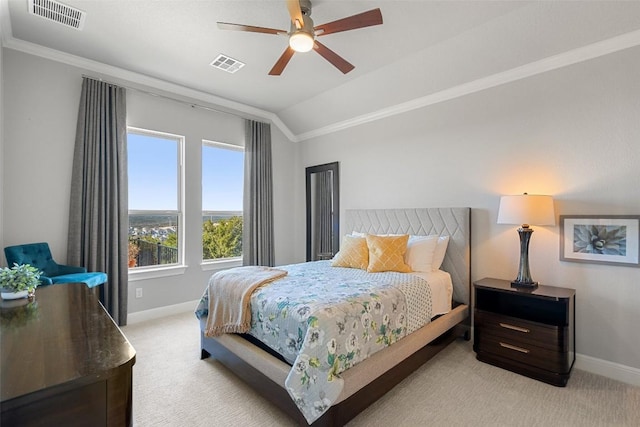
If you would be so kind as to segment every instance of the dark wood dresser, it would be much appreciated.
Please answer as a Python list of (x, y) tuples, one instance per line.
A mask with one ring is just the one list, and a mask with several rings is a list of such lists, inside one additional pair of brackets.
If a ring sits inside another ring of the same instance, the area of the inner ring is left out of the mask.
[(522, 374), (556, 386), (566, 386), (575, 360), (575, 290), (571, 289), (541, 285), (534, 289), (512, 287), (510, 281), (489, 278), (474, 282), (474, 349), (478, 360)]
[(37, 288), (35, 299), (27, 304), (23, 301), (0, 301), (1, 322), (1, 420), (0, 425), (13, 426), (53, 425), (62, 426), (132, 426), (132, 368), (135, 362), (135, 351), (92, 292), (83, 284), (61, 284)]

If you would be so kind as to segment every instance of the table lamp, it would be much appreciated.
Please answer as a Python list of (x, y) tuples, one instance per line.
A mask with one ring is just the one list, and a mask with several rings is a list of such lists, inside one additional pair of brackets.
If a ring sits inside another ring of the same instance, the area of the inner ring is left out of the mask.
[(533, 231), (529, 225), (555, 225), (555, 216), (552, 196), (542, 195), (529, 195), (525, 193), (521, 195), (502, 196), (500, 200), (497, 223), (500, 224), (522, 224), (518, 230), (520, 241), (520, 261), (518, 275), (516, 279), (510, 283), (515, 287), (536, 288), (539, 283), (532, 280), (530, 273), (528, 255), (529, 242)]

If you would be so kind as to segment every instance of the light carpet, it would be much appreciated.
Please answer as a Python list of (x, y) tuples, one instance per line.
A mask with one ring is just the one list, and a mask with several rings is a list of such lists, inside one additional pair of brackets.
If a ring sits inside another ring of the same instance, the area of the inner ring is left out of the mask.
[[(640, 388), (575, 369), (566, 388), (556, 387), (477, 361), (470, 342), (459, 340), (449, 346), (349, 423), (348, 426), (388, 426), (401, 427), (435, 425), (460, 426), (640, 426)], [(126, 326), (122, 330), (136, 350), (136, 363), (133, 370), (133, 413), (135, 426), (294, 426), (294, 422), (277, 408), (255, 393), (233, 374), (213, 359), (200, 360), (199, 323), (192, 312)]]

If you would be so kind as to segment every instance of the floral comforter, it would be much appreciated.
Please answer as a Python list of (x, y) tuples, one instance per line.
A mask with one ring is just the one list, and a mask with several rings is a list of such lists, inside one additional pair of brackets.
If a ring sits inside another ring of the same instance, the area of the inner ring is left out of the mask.
[[(251, 298), (252, 318), (250, 333), (283, 356), (293, 366), (285, 382), (288, 392), (310, 424), (318, 418), (336, 401), (344, 386), (340, 373), (428, 323), (432, 316), (431, 289), (425, 280), (411, 274), (394, 272), (372, 273), (357, 269), (330, 267), (330, 261), (318, 261), (277, 267), (289, 272), (287, 276), (255, 291)], [(206, 290), (195, 312), (198, 319), (207, 315), (208, 297)]]

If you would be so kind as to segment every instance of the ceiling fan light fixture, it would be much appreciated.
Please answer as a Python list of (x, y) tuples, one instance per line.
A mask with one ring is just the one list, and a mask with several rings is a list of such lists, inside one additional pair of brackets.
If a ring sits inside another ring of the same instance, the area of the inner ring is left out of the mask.
[(307, 32), (303, 30), (299, 30), (290, 35), (289, 44), (292, 49), (297, 52), (306, 52), (310, 51), (313, 47), (314, 43), (314, 37)]
[(381, 10), (377, 8), (316, 26), (311, 18), (311, 0), (286, 0), (287, 7), (290, 19), (290, 30), (288, 31), (242, 24), (237, 24), (222, 22), (217, 22), (219, 29), (241, 31), (277, 35), (288, 34), (289, 44), (269, 72), (269, 76), (280, 76), (287, 65), (296, 52), (307, 52), (313, 50), (344, 74), (348, 73), (354, 69), (353, 65), (323, 44), (316, 40), (316, 37), (383, 24)]

